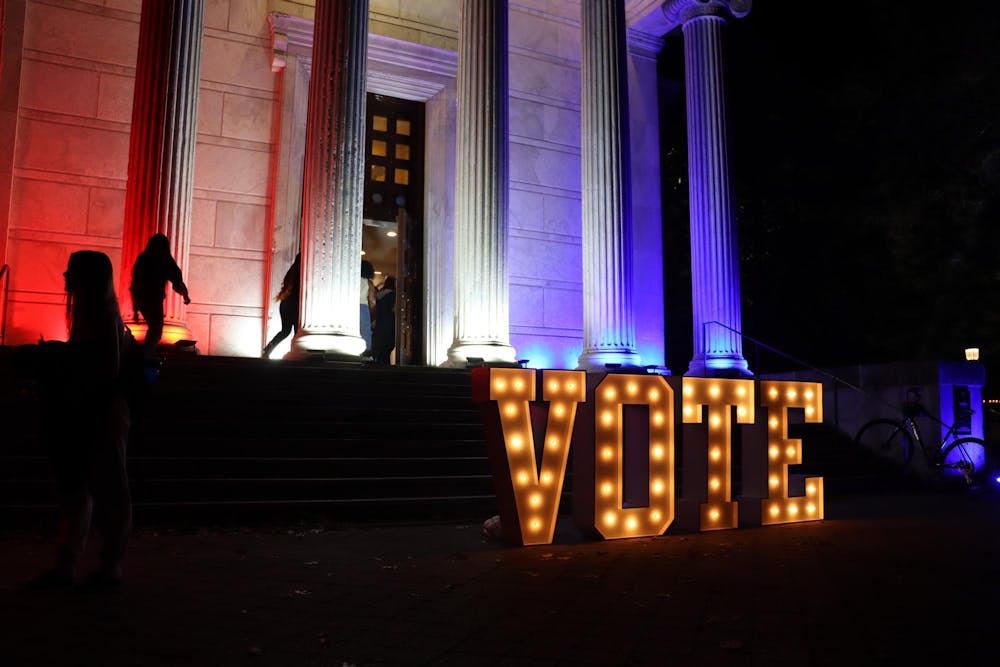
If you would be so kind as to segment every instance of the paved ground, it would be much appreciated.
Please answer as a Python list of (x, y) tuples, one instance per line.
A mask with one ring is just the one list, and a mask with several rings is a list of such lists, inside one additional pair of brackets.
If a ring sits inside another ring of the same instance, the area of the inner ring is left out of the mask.
[(124, 588), (92, 596), (73, 591), (27, 593), (18, 585), (49, 562), (49, 536), (0, 532), (0, 665), (13, 667), (45, 665), (356, 665), (768, 665), (994, 664), (995, 608), (1000, 602), (1000, 498), (968, 499), (921, 493), (827, 498), (827, 519), (816, 523), (611, 542), (583, 542), (568, 522), (560, 524), (555, 546), (514, 548), (482, 538), (480, 524), (359, 527), (307, 525), (190, 531), (140, 529), (131, 542)]

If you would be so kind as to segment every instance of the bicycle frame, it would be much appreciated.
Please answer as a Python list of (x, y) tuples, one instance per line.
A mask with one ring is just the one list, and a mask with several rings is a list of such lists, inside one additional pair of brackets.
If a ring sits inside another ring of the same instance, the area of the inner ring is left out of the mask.
[[(947, 475), (951, 471), (968, 478), (977, 467), (977, 462), (974, 457), (963, 445), (952, 451), (958, 453), (957, 458), (953, 455), (946, 460), (946, 450), (949, 444), (955, 440), (960, 440), (957, 433), (957, 423), (948, 424), (930, 414), (921, 404), (919, 393), (911, 392), (912, 398), (904, 403), (902, 425), (920, 450), (925, 462), (929, 468), (937, 471), (939, 475)], [(922, 436), (916, 418), (923, 415), (942, 426), (948, 426), (944, 435), (932, 451), (927, 450), (929, 446)]]
[(928, 466), (934, 466), (939, 467), (943, 465), (943, 451), (945, 447), (951, 440), (956, 430), (956, 425), (952, 424), (936, 447), (933, 454), (928, 452), (928, 448), (922, 436), (914, 415), (904, 415), (903, 420), (904, 426), (911, 436), (913, 440), (919, 448)]

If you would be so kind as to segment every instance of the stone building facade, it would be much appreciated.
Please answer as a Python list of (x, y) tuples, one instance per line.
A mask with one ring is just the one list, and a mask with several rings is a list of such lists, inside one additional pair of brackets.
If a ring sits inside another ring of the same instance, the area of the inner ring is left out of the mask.
[[(363, 78), (364, 92), (423, 104), (423, 184), (421, 209), (408, 212), (420, 229), (420, 280), (411, 288), (419, 348), (411, 352), (415, 364), (444, 365), (467, 350), (456, 337), (464, 312), (483, 300), (462, 291), (470, 280), (484, 291), (506, 293), (506, 331), (486, 332), (485, 338), (532, 367), (571, 368), (616, 361), (664, 366), (663, 259), (656, 60), (665, 33), (695, 19), (723, 20), (750, 3), (637, 0), (623, 2), (563, 0), (369, 0)], [(200, 62), (180, 66), (180, 76), (197, 76), (192, 156), (159, 145), (193, 170), (189, 208), (177, 214), (186, 226), (180, 256), (193, 303), (176, 311), (175, 321), (205, 355), (254, 356), (279, 327), (275, 295), (291, 258), (303, 248), (303, 207), (315, 206), (302, 183), (326, 177), (310, 167), (309, 116), (319, 92), (313, 90), (315, 2), (308, 0), (177, 0), (200, 11), (200, 27), (175, 27), (181, 40), (200, 29)], [(72, 250), (103, 249), (122, 272), (130, 156), (134, 128), (142, 0), (4, 0), (0, 121), (0, 263), (10, 266), (5, 341), (15, 344), (65, 336), (62, 272)], [(482, 118), (485, 112), (463, 110), (460, 53), (480, 53), (496, 44), (462, 23), (463, 12), (482, 4), (499, 7), (507, 59), (505, 139), (506, 174), (490, 167), (484, 177), (506, 193), (497, 256), (502, 269), (462, 268), (461, 258), (479, 246), (480, 221), (456, 220), (456, 182), (477, 163), (464, 157), (462, 124)], [(607, 112), (595, 102), (614, 98), (623, 117), (618, 125), (597, 127)], [(588, 168), (614, 152), (622, 164), (587, 180)], [(360, 60), (348, 51), (347, 59), (322, 66), (329, 77)], [(741, 361), (738, 341), (719, 356)], [(473, 226), (472, 247), (460, 240), (464, 223)], [(602, 64), (621, 54), (621, 68), (609, 73)], [(356, 5), (330, 0), (335, 15)], [(610, 38), (584, 39), (601, 28)], [(185, 198), (183, 186), (163, 187)], [(356, 233), (361, 220), (344, 223)]]

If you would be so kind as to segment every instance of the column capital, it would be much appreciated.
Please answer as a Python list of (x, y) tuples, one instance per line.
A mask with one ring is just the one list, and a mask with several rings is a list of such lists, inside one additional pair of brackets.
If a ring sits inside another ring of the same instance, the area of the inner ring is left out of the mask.
[(742, 18), (750, 12), (753, 0), (665, 0), (661, 8), (671, 29), (684, 24), (693, 19), (703, 16), (720, 16), (725, 17), (730, 15), (736, 18)]
[(281, 71), (284, 67), (290, 53), (300, 57), (311, 57), (314, 21), (304, 18), (281, 13), (273, 12), (268, 17), (271, 41), (272, 59), (271, 67), (273, 72)]

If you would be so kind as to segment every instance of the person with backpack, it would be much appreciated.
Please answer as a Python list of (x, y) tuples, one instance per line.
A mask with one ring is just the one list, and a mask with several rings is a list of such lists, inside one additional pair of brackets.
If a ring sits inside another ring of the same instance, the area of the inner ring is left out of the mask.
[(183, 281), (181, 271), (171, 254), (169, 240), (165, 235), (157, 233), (150, 237), (145, 248), (138, 256), (133, 266), (130, 290), (132, 298), (134, 319), (138, 321), (140, 313), (147, 324), (147, 330), (143, 345), (147, 352), (152, 352), (162, 337), (165, 316), (163, 303), (166, 296), (166, 282), (170, 282), (173, 290), (182, 296), (185, 306), (191, 302), (187, 287)]

